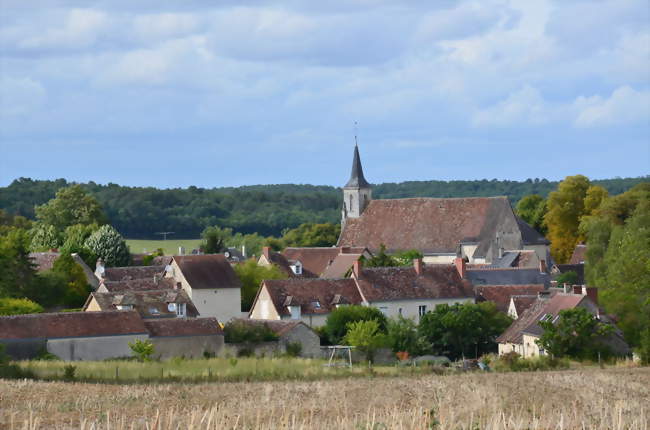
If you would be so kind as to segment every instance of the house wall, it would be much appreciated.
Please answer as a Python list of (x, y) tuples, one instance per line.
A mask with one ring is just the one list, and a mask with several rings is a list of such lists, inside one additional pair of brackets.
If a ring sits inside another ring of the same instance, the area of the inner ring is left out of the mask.
[(196, 358), (203, 358), (206, 351), (213, 355), (219, 355), (224, 345), (224, 335), (206, 335), (204, 336), (181, 336), (159, 337), (151, 337), (150, 340), (154, 346), (154, 357), (161, 359), (166, 359), (175, 357)]
[(535, 251), (536, 254), (539, 260), (545, 260), (548, 268), (549, 267), (550, 269), (550, 265), (548, 260), (549, 252), (549, 246), (545, 245), (527, 245), (522, 248), (526, 250), (531, 250)]
[[(315, 328), (320, 327), (325, 325), (326, 320), (329, 315), (329, 313), (325, 314), (318, 314), (314, 315), (306, 314), (302, 314), (300, 320), (310, 327)], [(285, 316), (283, 315), (281, 319), (284, 320), (291, 320), (291, 316)]]
[(521, 354), (524, 358), (538, 357), (542, 355), (540, 347), (534, 342), (539, 339), (538, 337), (526, 334), (523, 334), (523, 343), (522, 348), (523, 350)]
[(46, 350), (46, 339), (0, 339), (0, 345), (4, 345), (6, 354), (14, 360), (23, 360), (36, 358), (42, 351)]
[(134, 342), (137, 340), (145, 341), (149, 338), (147, 334), (138, 334), (134, 335), (107, 336), (95, 337), (82, 337), (50, 339), (47, 340), (47, 351), (66, 361), (76, 361), (80, 360), (95, 361), (113, 358), (128, 357), (132, 356), (132, 352), (128, 345), (129, 342)]
[(499, 343), (498, 346), (498, 354), (501, 355), (512, 352), (515, 352), (523, 356), (523, 345), (521, 344), (509, 343)]
[(265, 267), (269, 267), (271, 264), (266, 258), (263, 254), (262, 254), (258, 260), (258, 265), (261, 266)]
[(449, 264), (453, 263), (456, 257), (456, 253), (452, 254), (446, 254), (424, 255), (423, 258), (423, 263), (428, 264)]
[(472, 245), (461, 245), (461, 257), (466, 258), (468, 259), (469, 263), (473, 263), (473, 257), (472, 257), (478, 246), (478, 244), (474, 244)]
[(85, 311), (100, 311), (102, 310), (94, 297), (93, 297), (87, 307)]
[(387, 317), (396, 318), (400, 315), (400, 310), (403, 317), (412, 319), (417, 322), (419, 321), (419, 306), (425, 305), (427, 312), (434, 310), (437, 305), (443, 304), (447, 304), (451, 305), (457, 303), (474, 303), (474, 297), (470, 298), (431, 299), (405, 300), (393, 301), (371, 302), (370, 305), (380, 309)]
[(285, 346), (278, 341), (273, 341), (269, 342), (263, 342), (254, 344), (244, 343), (226, 343), (221, 351), (220, 356), (230, 357), (234, 356), (238, 356), (241, 350), (248, 350), (252, 351), (252, 355), (256, 357), (271, 357), (284, 354), (285, 350)]
[(276, 310), (266, 287), (262, 287), (253, 308), (251, 309), (250, 318), (253, 319), (268, 319), (277, 320), (281, 319), (280, 316)]
[(294, 343), (298, 342), (302, 345), (301, 356), (304, 357), (317, 358), (321, 356), (320, 345), (320, 338), (314, 331), (302, 325), (299, 325), (281, 337), (280, 342), (286, 350), (286, 345), (290, 343)]

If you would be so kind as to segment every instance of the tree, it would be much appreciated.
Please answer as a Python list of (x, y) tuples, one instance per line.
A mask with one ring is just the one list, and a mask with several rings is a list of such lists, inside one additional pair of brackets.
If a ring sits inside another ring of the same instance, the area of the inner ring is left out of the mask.
[(386, 334), (380, 329), (380, 325), (378, 321), (373, 319), (374, 320), (364, 320), (351, 322), (347, 324), (347, 331), (343, 341), (348, 345), (354, 346), (365, 355), (366, 360), (373, 361), (375, 351), (386, 344)]
[(381, 243), (379, 252), (369, 259), (364, 259), (364, 266), (371, 267), (392, 267), (401, 266), (400, 261), (386, 253), (386, 246)]
[(84, 245), (92, 252), (100, 258), (102, 258), (105, 264), (110, 267), (117, 267), (129, 265), (130, 260), (130, 253), (125, 241), (119, 233), (111, 225), (104, 225), (89, 236)]
[(378, 308), (355, 305), (346, 305), (338, 308), (331, 312), (327, 318), (323, 331), (324, 331), (328, 339), (333, 345), (340, 344), (347, 332), (348, 324), (359, 321), (363, 321), (376, 320), (379, 325), (379, 330), (383, 332), (387, 331), (387, 320), (383, 313)]
[(251, 259), (243, 263), (234, 266), (234, 269), (242, 284), (241, 295), (242, 311), (249, 311), (251, 307), (263, 280), (280, 279), (286, 279), (287, 275), (280, 270), (277, 266), (273, 265), (266, 267), (258, 265), (256, 261)]
[(423, 258), (423, 254), (418, 250), (413, 249), (413, 250), (404, 251), (396, 254), (393, 256), (396, 262), (401, 266), (410, 266), (413, 264), (413, 260)]
[(0, 296), (16, 298), (28, 297), (34, 286), (36, 279), (36, 274), (35, 267), (29, 255), (29, 236), (25, 230), (12, 227), (5, 236), (0, 236)]
[(31, 237), (30, 248), (33, 251), (47, 251), (51, 249), (58, 249), (61, 243), (60, 233), (53, 225), (45, 224), (39, 222), (34, 224), (29, 233)]
[(308, 223), (304, 223), (298, 227), (287, 231), (281, 239), (284, 247), (326, 247), (333, 246), (337, 243), (340, 232), (340, 224), (324, 223), (320, 224)]
[(557, 281), (557, 284), (560, 285), (566, 284), (573, 285), (577, 284), (578, 280), (578, 276), (576, 272), (574, 271), (568, 271), (566, 272), (561, 274), (556, 277), (555, 281)]
[(516, 214), (536, 230), (543, 235), (546, 235), (547, 229), (544, 222), (544, 218), (547, 212), (547, 202), (543, 197), (537, 194), (532, 194), (523, 197), (516, 205)]
[(201, 248), (205, 254), (217, 254), (224, 251), (228, 242), (232, 237), (232, 229), (228, 228), (221, 228), (217, 226), (212, 226), (205, 229), (202, 234), (203, 241), (201, 244)]
[(400, 316), (396, 319), (388, 319), (387, 343), (394, 352), (407, 352), (412, 356), (419, 355), (424, 353), (431, 348), (424, 338), (419, 335), (417, 330), (417, 326), (413, 320)]
[(149, 340), (142, 341), (137, 339), (135, 342), (128, 342), (129, 347), (140, 362), (146, 362), (151, 361), (151, 357), (154, 353), (155, 349), (153, 343)]
[(4, 316), (13, 315), (25, 314), (38, 313), (43, 312), (43, 308), (39, 304), (27, 299), (0, 298), (0, 315)]
[(568, 357), (584, 359), (597, 357), (598, 352), (608, 353), (608, 349), (602, 342), (602, 338), (612, 332), (613, 328), (600, 322), (585, 308), (574, 308), (559, 311), (557, 322), (550, 313), (548, 318), (540, 320), (539, 324), (544, 331), (536, 343), (554, 357)]
[(66, 188), (63, 188), (56, 192), (56, 197), (45, 204), (37, 207), (35, 209), (37, 219), (44, 224), (53, 225), (57, 231), (63, 231), (66, 227), (77, 224), (81, 224), (86, 225), (94, 223), (100, 225), (106, 223), (106, 218), (99, 203), (96, 198), (90, 195), (79, 185), (73, 185)]
[(477, 356), (483, 353), (492, 352), (496, 349), (495, 339), (511, 324), (512, 320), (505, 314), (498, 311), (492, 302), (483, 302), (478, 304), (471, 303), (450, 305), (444, 304), (436, 306), (434, 310), (422, 316), (419, 324), (418, 331), (431, 345), (434, 353), (448, 356), (455, 359), (464, 356)]
[(65, 293), (61, 298), (61, 303), (68, 307), (77, 308), (83, 305), (91, 290), (84, 272), (81, 266), (76, 263), (70, 254), (62, 253), (55, 261), (51, 270), (59, 276), (64, 285)]
[(85, 241), (100, 227), (96, 224), (82, 225), (84, 224), (78, 224), (67, 227), (64, 233), (64, 240), (60, 249), (62, 254), (70, 254), (77, 253), (89, 267), (94, 267), (97, 257), (90, 249), (85, 246)]

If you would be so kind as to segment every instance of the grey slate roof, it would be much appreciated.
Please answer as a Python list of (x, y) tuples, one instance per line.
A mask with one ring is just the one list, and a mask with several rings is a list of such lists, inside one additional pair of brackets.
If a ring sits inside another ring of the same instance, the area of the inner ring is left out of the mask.
[(532, 227), (519, 217), (517, 215), (516, 217), (522, 237), (524, 245), (549, 245), (551, 241), (549, 241)]
[(344, 188), (369, 188), (370, 184), (366, 180), (364, 177), (361, 163), (357, 144), (355, 146), (352, 167), (351, 176)]
[(475, 285), (519, 285), (542, 284), (547, 288), (549, 287), (551, 278), (550, 274), (544, 272), (540, 272), (538, 268), (531, 269), (509, 268), (488, 268), (484, 269), (468, 269), (465, 276)]

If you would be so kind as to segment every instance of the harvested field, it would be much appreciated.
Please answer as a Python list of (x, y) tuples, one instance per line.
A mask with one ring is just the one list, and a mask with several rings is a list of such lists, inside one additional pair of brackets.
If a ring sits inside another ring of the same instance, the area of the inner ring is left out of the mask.
[(585, 369), (566, 371), (522, 373), (469, 373), (460, 375), (345, 379), (304, 382), (276, 382), (144, 385), (118, 385), (23, 381), (0, 381), (0, 427), (14, 429), (58, 428), (111, 429), (143, 428), (154, 429), (218, 429), (229, 428), (278, 429), (447, 429), (648, 429), (650, 416), (650, 368)]

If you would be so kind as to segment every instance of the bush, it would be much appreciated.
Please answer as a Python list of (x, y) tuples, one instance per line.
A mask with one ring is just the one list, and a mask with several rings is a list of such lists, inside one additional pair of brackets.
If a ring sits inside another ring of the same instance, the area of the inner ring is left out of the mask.
[(71, 381), (75, 380), (76, 376), (76, 371), (77, 367), (73, 365), (69, 364), (64, 366), (64, 372), (63, 379), (67, 381)]
[(0, 344), (0, 379), (13, 379), (34, 378), (34, 375), (31, 371), (22, 369), (19, 365), (11, 363), (9, 362), (10, 357), (5, 353), (5, 345)]
[(346, 344), (354, 346), (365, 355), (366, 360), (373, 361), (375, 351), (386, 344), (386, 335), (380, 331), (379, 323), (375, 320), (368, 321), (358, 321), (349, 323), (347, 332), (344, 339)]
[(291, 342), (286, 345), (286, 355), (290, 357), (299, 357), (302, 351), (302, 344), (298, 342)]
[(0, 298), (0, 315), (6, 316), (11, 315), (28, 314), (35, 313), (39, 313), (43, 312), (43, 308), (39, 304), (27, 299)]
[(550, 356), (543, 356), (525, 359), (515, 352), (510, 352), (494, 358), (483, 358), (483, 362), (490, 365), (493, 370), (502, 372), (507, 371), (536, 371), (560, 369), (565, 369), (569, 367), (569, 360), (554, 358)]
[(147, 340), (145, 341), (137, 340), (134, 342), (129, 342), (128, 344), (130, 348), (136, 356), (138, 360), (142, 362), (151, 361), (151, 357), (154, 352), (154, 346), (151, 341)]
[(261, 323), (257, 324), (249, 323), (239, 320), (235, 320), (227, 323), (224, 327), (225, 343), (257, 343), (275, 341), (279, 338), (266, 324)]
[(640, 344), (636, 351), (641, 359), (641, 363), (645, 365), (650, 364), (650, 328), (646, 328), (640, 335)]
[(347, 305), (335, 309), (327, 318), (324, 330), (329, 341), (332, 345), (340, 344), (347, 333), (349, 324), (354, 322), (375, 320), (378, 325), (378, 330), (385, 334), (387, 330), (387, 320), (384, 314), (378, 308), (355, 305)]
[(399, 316), (397, 319), (390, 319), (388, 322), (388, 344), (394, 353), (406, 352), (408, 356), (415, 356), (423, 354), (429, 350), (430, 346), (424, 338), (417, 334), (417, 326), (414, 321)]

